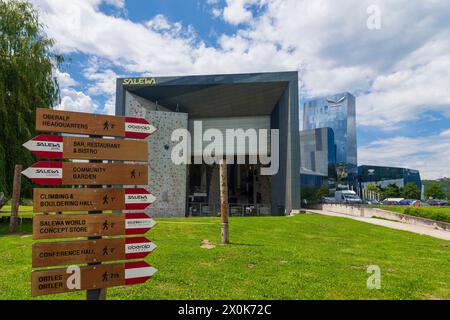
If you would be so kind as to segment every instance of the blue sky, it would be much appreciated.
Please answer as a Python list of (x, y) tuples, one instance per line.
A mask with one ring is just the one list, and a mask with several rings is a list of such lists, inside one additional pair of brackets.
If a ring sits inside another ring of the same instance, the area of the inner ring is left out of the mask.
[[(357, 96), (359, 163), (364, 164), (403, 166), (420, 169), (424, 178), (438, 178), (450, 175), (450, 34), (450, 2), (446, 0), (424, 1), (352, 0), (133, 0), (31, 0), (40, 11), (49, 36), (56, 40), (56, 49), (68, 58), (62, 69), (54, 72), (61, 84), (61, 109), (88, 112), (112, 113), (114, 109), (115, 79), (119, 76), (204, 74), (298, 70), (300, 74), (299, 85), (301, 99), (348, 91)], [(377, 28), (368, 26), (368, 21), (378, 23)]]

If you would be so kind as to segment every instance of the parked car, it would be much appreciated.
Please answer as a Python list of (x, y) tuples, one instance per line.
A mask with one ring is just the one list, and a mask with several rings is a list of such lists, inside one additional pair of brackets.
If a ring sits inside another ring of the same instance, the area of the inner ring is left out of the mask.
[(400, 202), (406, 199), (402, 198), (387, 198), (381, 202), (383, 203), (381, 204), (386, 205), (399, 205)]
[(433, 199), (429, 199), (428, 202), (429, 205), (434, 206), (450, 206), (450, 203), (449, 202), (445, 200)]
[(415, 202), (420, 200), (412, 199), (405, 199), (400, 201), (399, 201), (398, 205), (405, 206), (412, 206), (414, 203)]
[(345, 190), (341, 191), (337, 191), (335, 194), (335, 201), (339, 203), (354, 204), (362, 204), (362, 201), (354, 191), (350, 190)]

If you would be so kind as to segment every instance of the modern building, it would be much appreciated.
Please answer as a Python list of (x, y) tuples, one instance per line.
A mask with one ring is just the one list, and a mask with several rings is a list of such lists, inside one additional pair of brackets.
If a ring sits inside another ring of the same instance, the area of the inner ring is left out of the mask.
[(336, 95), (311, 99), (304, 104), (303, 125), (303, 130), (310, 130), (324, 128), (331, 128), (334, 134), (334, 138), (336, 147), (336, 172), (338, 189), (350, 187), (356, 187), (357, 177), (357, 144), (356, 121), (356, 101), (354, 96), (349, 93), (342, 93)]
[(318, 129), (300, 131), (301, 167), (327, 176), (332, 176), (335, 170), (336, 158), (336, 147), (333, 130), (330, 128), (322, 128)]
[[(226, 136), (227, 129), (243, 129), (241, 135), (248, 129), (263, 130), (279, 130), (279, 141), (272, 141), (271, 135), (267, 147), (269, 151), (274, 143), (279, 145), (279, 150), (270, 157), (279, 159), (279, 168), (273, 176), (262, 175), (261, 170), (266, 164), (259, 161), (255, 164), (234, 164), (228, 166), (229, 195), (230, 211), (237, 214), (241, 211), (272, 215), (284, 215), (300, 209), (300, 191), (299, 170), (300, 166), (298, 72), (281, 72), (275, 73), (188, 76), (182, 77), (130, 78), (122, 78), (117, 80), (116, 114), (124, 116), (137, 116), (145, 118), (159, 130), (148, 138), (149, 152), (149, 185), (152, 192), (158, 199), (148, 211), (155, 216), (184, 216), (191, 213), (218, 214), (220, 200), (219, 165), (210, 165), (202, 160), (202, 146), (195, 145), (193, 141), (199, 136), (204, 136), (209, 128)], [(192, 138), (192, 153), (191, 164), (177, 164), (172, 161), (172, 152), (177, 143), (172, 141), (172, 135), (176, 129), (187, 130)], [(228, 148), (229, 140), (223, 148), (223, 154), (232, 157), (243, 156), (248, 159), (256, 154), (252, 143), (245, 151)]]
[(419, 190), (422, 190), (422, 183), (419, 171), (411, 169), (403, 168), (392, 167), (372, 166), (364, 165), (358, 167), (358, 172), (359, 180), (361, 191), (365, 190), (370, 184), (374, 184), (384, 188), (389, 185), (394, 184), (398, 186), (399, 188), (403, 188), (407, 183), (413, 183), (417, 186)]
[(306, 188), (309, 189), (316, 189), (321, 187), (322, 186), (328, 186), (328, 175), (310, 170), (302, 167), (300, 171), (300, 179), (301, 183), (300, 184), (302, 189)]

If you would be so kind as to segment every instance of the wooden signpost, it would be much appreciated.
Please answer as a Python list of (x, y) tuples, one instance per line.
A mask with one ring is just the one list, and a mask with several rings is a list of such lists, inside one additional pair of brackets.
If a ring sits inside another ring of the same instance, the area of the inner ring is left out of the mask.
[(116, 164), (94, 163), (58, 162), (46, 162), (42, 161), (36, 163), (21, 173), (39, 185), (95, 185), (145, 185), (148, 181), (148, 166), (143, 164)]
[(154, 227), (156, 223), (150, 216), (144, 213), (127, 213), (125, 214), (77, 215), (35, 215), (33, 219), (33, 239), (37, 240), (42, 239), (71, 238), (83, 237), (104, 236), (137, 235), (142, 235), (146, 233)]
[(145, 189), (141, 188), (137, 189), (109, 189), (103, 188), (99, 189), (77, 188), (79, 189), (71, 188), (62, 189), (52, 188), (41, 188), (34, 189), (33, 202), (33, 206), (34, 212), (46, 212), (77, 211), (132, 210), (144, 210), (157, 199)]
[(147, 142), (135, 140), (120, 140), (93, 138), (88, 138), (68, 136), (51, 135), (41, 134), (22, 145), (39, 157), (53, 159), (79, 159), (102, 160), (137, 161), (146, 162), (148, 157)]
[(122, 263), (110, 264), (106, 264), (95, 266), (85, 266), (79, 268), (80, 273), (79, 278), (81, 282), (77, 283), (77, 267), (55, 269), (36, 271), (32, 272), (32, 295), (37, 296), (84, 290), (88, 290), (145, 283), (149, 279), (158, 271), (155, 268), (143, 261)]
[(109, 239), (91, 240), (44, 243), (34, 243), (32, 249), (32, 267), (35, 268), (51, 266), (57, 266), (97, 262), (137, 259), (145, 258), (148, 255), (156, 248), (156, 245), (144, 237), (136, 237), (132, 238), (119, 238)]
[(138, 118), (101, 115), (96, 115), (85, 113), (70, 112), (39, 108), (36, 112), (36, 131), (64, 133), (92, 135), (130, 138), (137, 139), (144, 139), (156, 131), (155, 127), (149, 124), (147, 120)]
[[(32, 245), (32, 268), (59, 266), (68, 266), (64, 268), (32, 271), (32, 295), (36, 296), (82, 290), (87, 290), (87, 299), (106, 299), (105, 289), (109, 287), (143, 283), (149, 279), (158, 271), (144, 261), (107, 264), (101, 262), (106, 262), (143, 259), (155, 249), (156, 245), (145, 237), (109, 238), (103, 240), (103, 236), (143, 235), (156, 225), (155, 221), (148, 215), (142, 212), (130, 213), (103, 214), (102, 211), (145, 210), (157, 199), (144, 188), (105, 188), (105, 186), (119, 185), (146, 186), (148, 182), (148, 164), (124, 163), (103, 163), (102, 160), (148, 162), (148, 145), (146, 141), (105, 139), (102, 136), (138, 139), (145, 139), (157, 130), (144, 119), (69, 112), (44, 109), (38, 109), (36, 115), (36, 127), (38, 131), (86, 135), (92, 137), (67, 136), (42, 134), (23, 144), (26, 148), (41, 158), (54, 159), (70, 159), (89, 160), (89, 163), (81, 162), (58, 162), (40, 161), (21, 173), (40, 185), (64, 186), (80, 186), (76, 188), (34, 188), (33, 204), (34, 211), (48, 213), (44, 215), (36, 215), (33, 220), (33, 239), (55, 239), (87, 237), (87, 240), (56, 242), (39, 242)], [(84, 211), (90, 214), (72, 214), (52, 215), (48, 212), (73, 212)]]

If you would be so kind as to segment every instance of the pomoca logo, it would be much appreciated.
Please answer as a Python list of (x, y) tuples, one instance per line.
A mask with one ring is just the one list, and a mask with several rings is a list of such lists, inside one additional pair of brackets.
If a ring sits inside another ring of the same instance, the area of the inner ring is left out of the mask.
[(123, 80), (123, 85), (156, 85), (156, 83), (157, 83), (155, 78), (129, 78)]
[(145, 131), (150, 129), (150, 126), (146, 125), (140, 125), (132, 124), (128, 124), (127, 126), (127, 130), (128, 129), (136, 130)]
[(128, 250), (139, 251), (144, 251), (148, 249), (151, 249), (152, 246), (149, 244), (141, 244), (139, 245), (130, 245), (126, 248), (128, 248)]

